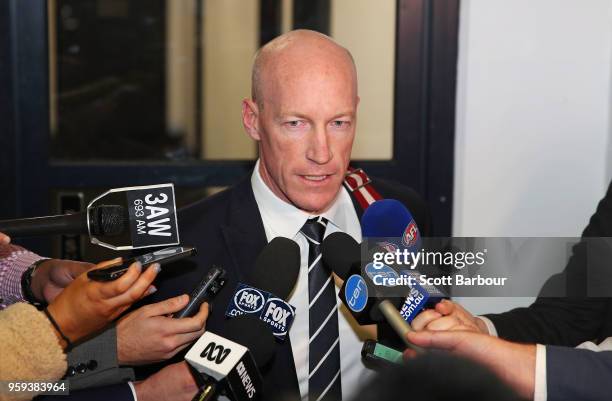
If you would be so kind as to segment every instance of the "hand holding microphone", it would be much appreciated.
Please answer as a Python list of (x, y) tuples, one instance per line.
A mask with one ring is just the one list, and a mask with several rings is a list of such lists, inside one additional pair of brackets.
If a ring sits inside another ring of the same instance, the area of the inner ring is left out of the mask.
[(485, 334), (490, 334), (484, 321), (474, 316), (460, 305), (449, 300), (442, 300), (432, 309), (426, 310), (417, 315), (411, 323), (413, 328), (417, 331), (427, 330), (432, 331), (470, 331)]

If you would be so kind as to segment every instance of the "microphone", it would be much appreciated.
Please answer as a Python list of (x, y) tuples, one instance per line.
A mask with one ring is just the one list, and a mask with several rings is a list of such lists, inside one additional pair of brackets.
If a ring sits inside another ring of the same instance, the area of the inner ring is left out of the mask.
[[(375, 238), (398, 239), (392, 243), (400, 249), (404, 248), (411, 252), (418, 252), (421, 248), (421, 236), (415, 220), (409, 210), (400, 202), (394, 199), (382, 199), (373, 203), (365, 210), (361, 220), (362, 234), (363, 238)], [(392, 245), (380, 243), (379, 245), (388, 248), (384, 245)]]
[(202, 389), (195, 399), (204, 400), (216, 399), (220, 395), (225, 395), (234, 401), (253, 400), (262, 399), (263, 381), (260, 370), (271, 361), (275, 353), (275, 342), (266, 324), (251, 316), (246, 315), (227, 321), (217, 335), (209, 331), (205, 332), (186, 354), (185, 359), (192, 368), (200, 374), (195, 375), (196, 381)]
[(361, 325), (365, 325), (377, 323), (384, 319), (378, 310), (377, 305), (379, 301), (373, 284), (369, 285), (361, 274), (361, 246), (349, 235), (342, 232), (336, 232), (327, 236), (322, 243), (322, 256), (324, 263), (332, 269), (334, 273), (340, 277), (344, 282), (338, 294), (338, 296), (356, 320)]
[(284, 341), (295, 317), (295, 307), (286, 302), (297, 281), (300, 265), (300, 253), (299, 246), (292, 240), (282, 237), (277, 237), (267, 244), (257, 258), (253, 271), (248, 280), (249, 284), (239, 283), (230, 301), (225, 315), (230, 318), (246, 314), (253, 315), (268, 325), (277, 340)]
[(92, 208), (87, 212), (82, 212), (70, 214), (30, 218), (7, 220), (0, 221), (0, 231), (12, 237), (26, 237), (50, 235), (84, 234), (106, 236), (115, 236), (123, 234), (128, 227), (128, 214), (124, 207), (117, 205), (101, 205)]
[[(383, 199), (375, 202), (366, 209), (362, 217), (362, 233), (364, 238), (383, 239), (387, 240), (376, 243), (388, 252), (393, 252), (397, 249), (406, 250), (413, 253), (419, 252), (422, 247), (422, 238), (415, 220), (409, 210), (400, 202), (394, 199)], [(411, 286), (410, 292), (401, 307), (401, 313), (407, 322), (411, 322), (418, 313), (425, 307), (430, 308), (448, 296), (434, 286), (425, 286), (425, 288), (418, 284), (419, 272), (412, 270), (402, 270), (401, 275), (413, 277), (414, 285)], [(390, 274), (399, 277), (396, 272)], [(386, 267), (388, 272), (392, 268)]]
[(335, 232), (324, 239), (322, 245), (322, 256), (325, 263), (339, 276), (345, 280), (338, 295), (349, 311), (360, 325), (378, 323), (385, 319), (408, 346), (421, 353), (420, 348), (408, 342), (405, 336), (406, 332), (411, 330), (410, 325), (404, 320), (391, 300), (384, 297), (376, 289), (372, 277), (368, 275), (368, 280), (361, 275), (361, 263), (360, 246), (352, 237), (345, 233)]
[[(382, 317), (376, 303), (379, 296), (376, 292), (377, 287), (374, 283), (374, 276), (380, 275), (400, 278), (396, 271), (385, 265), (381, 268), (375, 268), (370, 262), (361, 270), (361, 247), (348, 233), (336, 232), (328, 236), (322, 243), (323, 260), (341, 279), (345, 281), (339, 295), (340, 299), (347, 305), (349, 310), (360, 324), (371, 324), (381, 321)], [(434, 286), (421, 286), (418, 282), (419, 273), (414, 271), (406, 270), (401, 272), (403, 276), (410, 276), (414, 278), (409, 294), (400, 302), (402, 315), (408, 323), (430, 302), (444, 298), (444, 294)], [(363, 257), (369, 261), (368, 255), (374, 252), (383, 251), (382, 249), (376, 247)], [(365, 277), (361, 275), (365, 272)]]

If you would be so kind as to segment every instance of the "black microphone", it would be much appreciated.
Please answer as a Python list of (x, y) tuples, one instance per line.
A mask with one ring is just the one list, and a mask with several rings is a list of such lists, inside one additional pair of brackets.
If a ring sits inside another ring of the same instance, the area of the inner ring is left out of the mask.
[(12, 237), (25, 237), (68, 234), (84, 234), (104, 236), (115, 236), (123, 234), (128, 227), (129, 218), (127, 212), (124, 207), (117, 205), (100, 205), (89, 209), (88, 212), (82, 212), (70, 214), (30, 218), (7, 220), (0, 221), (0, 231)]
[(296, 284), (300, 266), (300, 253), (299, 246), (292, 240), (282, 237), (277, 237), (267, 244), (256, 259), (254, 267), (246, 282), (239, 283), (230, 300), (225, 316), (230, 318), (246, 314), (254, 316), (267, 323), (277, 340), (284, 341), (295, 317), (295, 307), (286, 302)]
[(185, 359), (197, 374), (193, 375), (201, 389), (194, 399), (203, 400), (214, 400), (220, 395), (225, 395), (233, 401), (262, 400), (263, 380), (260, 372), (272, 359), (275, 354), (275, 342), (266, 324), (253, 316), (243, 315), (226, 322), (220, 331), (216, 334), (209, 331), (205, 332), (186, 354)]
[(380, 301), (373, 285), (369, 285), (361, 274), (361, 246), (349, 235), (342, 232), (335, 232), (326, 237), (322, 243), (322, 254), (323, 262), (337, 275), (344, 281), (338, 295), (349, 311), (360, 325), (376, 324), (384, 319), (377, 306)]
[(281, 298), (287, 300), (297, 281), (300, 267), (300, 249), (296, 242), (290, 239), (283, 237), (275, 237), (263, 249), (256, 259), (254, 269), (248, 279), (248, 284), (273, 294)]
[(404, 299), (392, 299), (384, 296), (378, 291), (370, 278), (364, 278), (361, 274), (361, 247), (351, 236), (342, 232), (337, 232), (328, 236), (322, 243), (322, 257), (324, 261), (344, 282), (338, 294), (341, 300), (360, 325), (379, 323), (384, 320), (388, 322), (405, 344), (418, 352), (422, 352), (421, 348), (408, 342), (405, 334), (412, 329), (409, 323), (404, 320), (397, 307), (399, 302)]

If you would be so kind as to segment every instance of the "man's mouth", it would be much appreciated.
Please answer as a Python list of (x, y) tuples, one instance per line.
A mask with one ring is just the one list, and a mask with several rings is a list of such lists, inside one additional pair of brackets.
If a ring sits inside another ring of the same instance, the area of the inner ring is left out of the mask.
[(306, 179), (314, 181), (321, 181), (327, 178), (329, 176), (327, 175), (308, 175), (304, 176)]
[(328, 180), (333, 175), (331, 174), (324, 174), (322, 175), (300, 175), (301, 178), (308, 182), (313, 183), (322, 183)]

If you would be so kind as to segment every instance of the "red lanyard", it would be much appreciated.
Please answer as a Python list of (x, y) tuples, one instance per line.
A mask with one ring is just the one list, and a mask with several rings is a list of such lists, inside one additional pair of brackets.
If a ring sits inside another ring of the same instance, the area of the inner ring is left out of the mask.
[(346, 187), (356, 198), (363, 210), (367, 209), (375, 201), (383, 199), (381, 195), (376, 191), (371, 183), (371, 180), (361, 168), (354, 169), (356, 168), (349, 167), (343, 183)]

